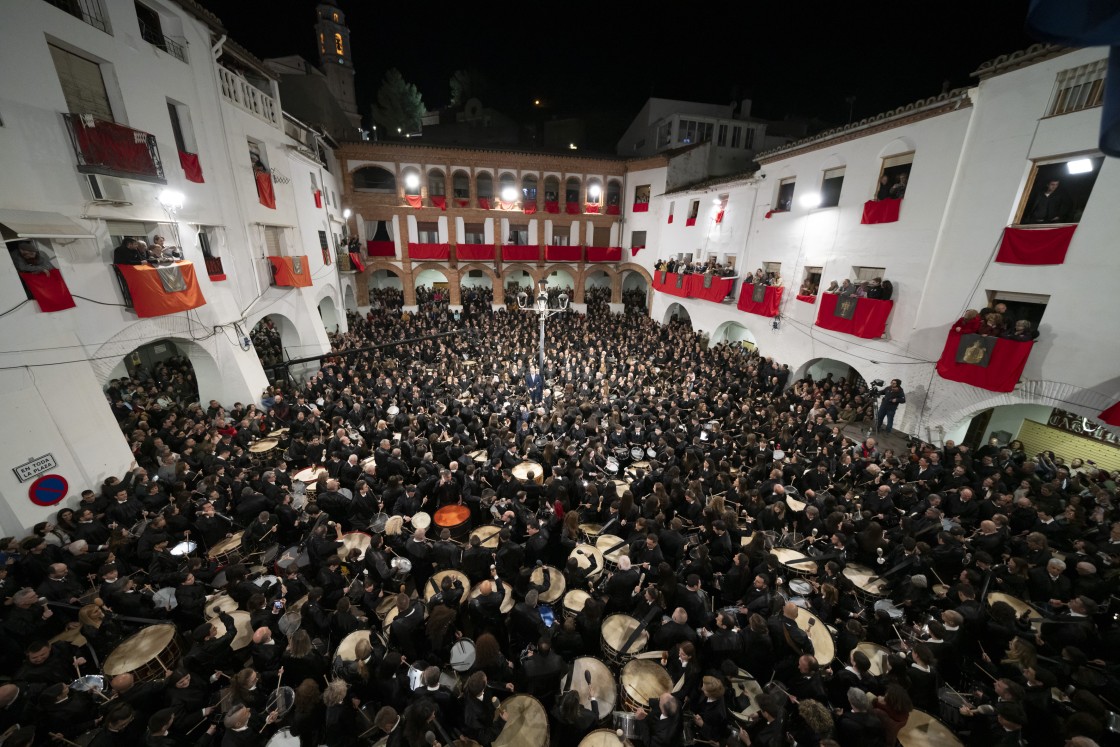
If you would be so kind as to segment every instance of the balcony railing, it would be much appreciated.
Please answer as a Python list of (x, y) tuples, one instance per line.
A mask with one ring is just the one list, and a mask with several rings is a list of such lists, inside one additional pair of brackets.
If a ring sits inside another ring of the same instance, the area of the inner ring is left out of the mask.
[(81, 20), (99, 30), (108, 33), (109, 29), (106, 17), (99, 0), (47, 0), (48, 3)]
[(223, 279), (225, 278), (225, 274), (221, 258), (216, 256), (208, 256), (204, 258), (207, 274), (213, 279), (219, 277)]
[(164, 184), (166, 180), (155, 136), (147, 133), (85, 114), (63, 114), (77, 159), (79, 172), (125, 178)]
[(145, 41), (175, 57), (184, 63), (188, 62), (185, 44), (174, 40), (164, 35), (161, 29), (150, 26), (141, 19), (138, 19), (141, 36)]
[(225, 99), (274, 126), (280, 127), (280, 122), (278, 114), (280, 110), (272, 96), (255, 87), (243, 77), (220, 65), (218, 69), (222, 94)]

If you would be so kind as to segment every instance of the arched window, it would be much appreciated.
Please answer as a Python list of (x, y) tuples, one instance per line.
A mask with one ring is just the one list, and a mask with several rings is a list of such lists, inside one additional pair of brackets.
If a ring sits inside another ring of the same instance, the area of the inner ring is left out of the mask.
[(579, 202), (580, 194), (581, 180), (577, 177), (569, 177), (566, 182), (565, 187), (565, 202), (572, 203)]
[(537, 187), (538, 181), (536, 175), (525, 175), (522, 179), (522, 196), (527, 202), (534, 203), (537, 201)]
[(402, 171), (402, 177), (406, 195), (413, 196), (418, 196), (421, 192), (421, 180), (419, 171), (414, 168), (409, 168)]
[(608, 181), (606, 197), (606, 204), (609, 206), (616, 206), (620, 205), (621, 197), (622, 185), (620, 181), (616, 179), (612, 179)]
[(548, 202), (558, 202), (559, 200), (560, 185), (559, 178), (555, 176), (547, 176), (544, 181), (545, 201)]
[(441, 196), (445, 195), (445, 175), (443, 171), (438, 169), (434, 169), (428, 172), (428, 192), (429, 196)]
[(357, 191), (361, 191), (394, 194), (396, 193), (396, 179), (392, 172), (376, 166), (366, 166), (353, 171), (353, 188)]
[(484, 172), (476, 175), (476, 183), (477, 197), (482, 198), (489, 199), (493, 197), (493, 178), (491, 174)]
[(468, 199), (470, 190), (470, 177), (468, 173), (461, 170), (453, 172), (452, 179), (453, 196), (458, 199)]
[(602, 203), (603, 197), (602, 182), (596, 178), (588, 180), (587, 199), (586, 197), (588, 203), (597, 205)]

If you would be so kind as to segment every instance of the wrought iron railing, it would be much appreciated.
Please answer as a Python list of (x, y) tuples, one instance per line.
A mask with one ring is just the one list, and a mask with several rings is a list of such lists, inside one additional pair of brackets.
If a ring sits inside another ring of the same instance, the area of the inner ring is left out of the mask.
[(77, 159), (79, 172), (127, 178), (166, 184), (165, 176), (155, 136), (144, 132), (86, 114), (63, 114)]
[(56, 7), (101, 31), (108, 33), (109, 28), (106, 16), (99, 0), (45, 0), (50, 4)]

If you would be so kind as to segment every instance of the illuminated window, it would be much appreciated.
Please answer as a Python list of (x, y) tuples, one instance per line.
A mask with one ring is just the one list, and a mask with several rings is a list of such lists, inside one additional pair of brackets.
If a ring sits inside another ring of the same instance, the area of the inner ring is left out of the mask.
[(325, 39), (324, 34), (320, 33), (320, 47), (321, 53), (326, 51), (325, 50)]
[(342, 55), (345, 53), (344, 46), (343, 38), (341, 34), (337, 33), (334, 36), (336, 54)]
[(333, 13), (332, 15), (332, 19), (335, 23), (339, 22), (339, 16), (337, 13)]

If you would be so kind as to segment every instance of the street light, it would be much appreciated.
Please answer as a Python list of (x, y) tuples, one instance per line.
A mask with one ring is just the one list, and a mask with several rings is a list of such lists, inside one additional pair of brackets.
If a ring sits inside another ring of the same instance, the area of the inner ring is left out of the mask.
[(543, 375), (545, 360), (545, 323), (548, 318), (555, 315), (567, 312), (569, 307), (569, 296), (563, 293), (557, 297), (555, 306), (550, 306), (550, 300), (544, 283), (539, 283), (535, 299), (530, 299), (528, 294), (523, 291), (518, 293), (517, 301), (521, 310), (537, 314), (539, 318), (539, 368)]
[(416, 190), (420, 185), (420, 180), (419, 175), (414, 172), (408, 173), (405, 178), (405, 185), (408, 190)]
[(168, 215), (170, 228), (171, 228), (176, 246), (180, 247), (180, 251), (182, 251), (182, 242), (180, 236), (178, 223), (175, 217), (178, 210), (181, 209), (185, 201), (184, 193), (171, 189), (163, 189), (158, 196), (158, 201)]

